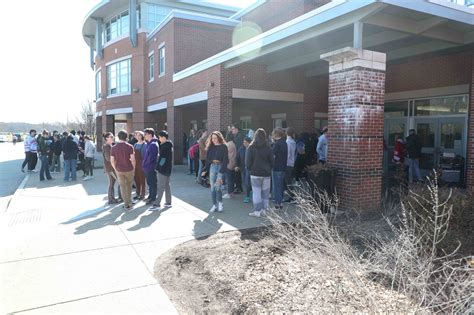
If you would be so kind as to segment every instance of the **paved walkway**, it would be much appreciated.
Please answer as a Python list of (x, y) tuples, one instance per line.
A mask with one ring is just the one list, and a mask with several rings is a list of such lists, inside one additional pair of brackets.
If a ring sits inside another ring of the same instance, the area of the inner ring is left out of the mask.
[(193, 177), (185, 174), (186, 167), (176, 166), (172, 175), (172, 208), (162, 212), (150, 212), (143, 202), (138, 203), (132, 211), (125, 213), (121, 206), (105, 206), (107, 181), (101, 169), (95, 169), (94, 180), (65, 183), (62, 179), (63, 174), (53, 174), (54, 180), (40, 182), (38, 174), (30, 174), (22, 187), (16, 191), (5, 213), (0, 214), (0, 313), (55, 314), (75, 313), (82, 314), (94, 313), (175, 314), (175, 309), (153, 275), (154, 263), (159, 255), (181, 243), (196, 238), (201, 238), (219, 232), (260, 226), (264, 224), (264, 219), (248, 217), (252, 204), (242, 204), (242, 197), (224, 201), (224, 213), (209, 214), (210, 200), (210, 191), (194, 182)]

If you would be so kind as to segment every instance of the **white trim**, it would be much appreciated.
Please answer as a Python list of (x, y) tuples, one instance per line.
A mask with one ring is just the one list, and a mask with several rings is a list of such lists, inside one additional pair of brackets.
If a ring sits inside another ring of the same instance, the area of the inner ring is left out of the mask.
[(106, 99), (109, 99), (118, 97), (127, 96), (131, 95), (131, 92), (127, 92), (123, 93), (115, 94), (108, 95), (107, 94)]
[[(102, 48), (104, 49), (111, 45), (116, 43), (124, 39), (130, 38), (129, 37), (129, 32), (126, 32), (126, 33), (107, 42), (103, 44)], [(103, 30), (104, 36), (105, 34), (105, 30)], [(105, 26), (105, 23), (104, 24)]]
[(280, 25), (261, 34), (212, 56), (174, 74), (173, 77), (173, 83), (214, 66), (238, 57), (244, 54), (255, 50), (260, 49), (275, 43), (281, 40), (315, 27), (322, 24), (329, 22), (342, 15), (350, 13), (377, 2), (379, 0), (360, 0), (356, 1), (342, 0), (333, 0), (327, 4)]
[(328, 118), (328, 113), (326, 112), (314, 112), (314, 118)]
[(165, 42), (161, 42), (158, 46), (158, 50), (165, 46)]
[(166, 17), (161, 23), (160, 23), (151, 31), (147, 37), (147, 41), (149, 40), (156, 34), (169, 22), (174, 18), (178, 18), (215, 24), (230, 26), (235, 26), (240, 22), (229, 18), (220, 17), (206, 14), (199, 13), (173, 9)]
[(443, 87), (427, 89), (414, 90), (398, 92), (386, 93), (385, 96), (385, 101), (406, 100), (414, 99), (435, 97), (439, 96), (460, 95), (469, 94), (469, 83), (464, 85), (460, 85)]
[(155, 52), (154, 51), (153, 49), (152, 52), (151, 50), (148, 54), (148, 56), (149, 58), (152, 54), (153, 56)]
[(96, 74), (101, 71), (102, 67), (100, 67), (95, 70), (95, 74)]
[(98, 111), (97, 113), (96, 111), (95, 117), (97, 118), (102, 116), (102, 111)]
[(119, 62), (129, 59), (132, 59), (132, 55), (130, 55), (132, 54), (121, 57), (118, 58), (110, 61), (105, 64), (106, 68), (108, 66), (116, 63)]
[(259, 0), (237, 12), (233, 15), (228, 18), (235, 19), (239, 19), (243, 16), (247, 14), (252, 11), (266, 2), (266, 0)]
[(174, 99), (173, 105), (176, 106), (180, 106), (192, 103), (208, 100), (208, 91), (204, 91), (197, 93), (178, 98)]
[(165, 101), (163, 102), (147, 106), (147, 112), (152, 112), (162, 110), (167, 108), (167, 101)]
[(287, 117), (286, 113), (278, 113), (274, 114), (271, 114), (271, 118), (274, 119), (286, 119), (286, 115)]
[(246, 99), (269, 100), (276, 101), (299, 102), (304, 102), (304, 94), (302, 93), (283, 92), (275, 91), (260, 90), (244, 89), (232, 88), (232, 98)]
[(133, 113), (133, 107), (124, 107), (126, 108), (121, 108), (106, 110), (106, 115), (110, 115), (123, 114)]
[(453, 3), (449, 1), (443, 0), (428, 0), (426, 1), (437, 5), (438, 5), (450, 8), (451, 9), (462, 11), (467, 13), (474, 14), (474, 8), (469, 7), (459, 4)]

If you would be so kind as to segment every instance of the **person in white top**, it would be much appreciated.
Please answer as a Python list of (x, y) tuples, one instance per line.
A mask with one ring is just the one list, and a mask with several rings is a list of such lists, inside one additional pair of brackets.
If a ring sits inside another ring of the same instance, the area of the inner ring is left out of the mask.
[(84, 136), (85, 142), (85, 154), (84, 152), (85, 158), (85, 171), (84, 169), (86, 176), (83, 180), (89, 180), (94, 178), (93, 175), (93, 165), (94, 157), (96, 150), (95, 144), (92, 142), (90, 137), (88, 136)]
[(296, 158), (296, 149), (295, 132), (293, 128), (289, 127), (287, 130), (287, 137), (286, 141), (287, 147), (287, 164), (285, 178), (285, 187), (289, 196), (289, 198), (284, 202), (292, 202), (293, 200), (291, 191), (291, 187), (294, 186), (294, 166)]

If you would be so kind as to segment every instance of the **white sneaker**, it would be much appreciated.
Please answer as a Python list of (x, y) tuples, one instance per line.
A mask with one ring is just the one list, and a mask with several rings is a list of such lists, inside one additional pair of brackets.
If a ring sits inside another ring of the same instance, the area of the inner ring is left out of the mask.
[(218, 204), (218, 212), (223, 212), (223, 204), (224, 203), (220, 202)]
[(87, 176), (82, 179), (85, 181), (92, 179), (90, 176)]
[(258, 211), (254, 211), (248, 214), (250, 215), (248, 216), (261, 217), (261, 213)]
[(260, 217), (263, 217), (267, 216), (266, 211), (267, 210), (262, 210), (260, 213)]
[(216, 207), (214, 204), (209, 211), (210, 212), (212, 213), (216, 211)]
[(224, 199), (230, 199), (234, 197), (230, 194), (227, 193), (221, 197)]

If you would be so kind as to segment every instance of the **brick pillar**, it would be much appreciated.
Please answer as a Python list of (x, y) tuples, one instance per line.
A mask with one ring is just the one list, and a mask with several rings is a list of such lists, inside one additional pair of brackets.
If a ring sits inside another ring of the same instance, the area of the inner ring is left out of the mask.
[[(178, 106), (178, 107), (173, 106), (173, 102), (169, 102), (167, 110), (167, 119), (168, 131), (170, 139), (173, 143), (174, 147), (174, 160), (175, 164), (183, 164), (183, 108)], [(159, 132), (160, 130), (156, 131)]]
[(226, 69), (222, 66), (218, 65), (211, 70), (210, 77), (210, 86), (208, 91), (207, 114), (207, 118), (208, 130), (213, 131), (222, 131), (226, 130), (227, 126), (233, 123), (232, 118), (232, 88), (230, 79), (230, 75)]
[(102, 133), (103, 135), (102, 126), (102, 117), (98, 116), (100, 117), (96, 117), (95, 122), (95, 129), (96, 145), (97, 151), (102, 151), (103, 140)]
[(321, 55), (321, 59), (329, 61), (329, 74), (328, 137), (329, 141), (328, 164), (337, 169), (336, 187), (341, 203), (341, 209), (353, 208), (363, 210), (375, 210), (379, 208), (381, 199), (384, 119), (385, 73), (386, 65), (386, 57), (384, 53), (375, 52), (348, 47)]
[(466, 184), (469, 189), (474, 192), (474, 53), (472, 57), (471, 75), (470, 96), (470, 101), (468, 115), (468, 128), (467, 149), (467, 171)]
[(102, 114), (102, 133), (109, 132), (115, 133), (114, 126), (114, 116), (110, 115), (106, 115), (104, 110)]

